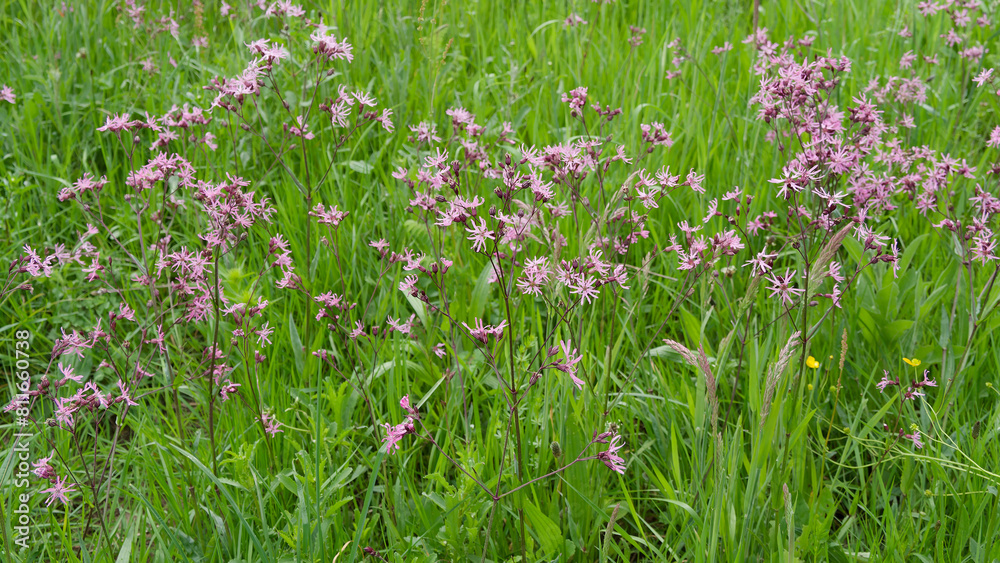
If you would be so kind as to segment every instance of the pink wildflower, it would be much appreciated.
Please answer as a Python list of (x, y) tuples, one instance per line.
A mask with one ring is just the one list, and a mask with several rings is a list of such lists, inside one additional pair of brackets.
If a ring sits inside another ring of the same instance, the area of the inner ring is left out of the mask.
[(553, 367), (568, 374), (574, 384), (581, 391), (585, 382), (576, 376), (576, 364), (582, 360), (582, 355), (578, 355), (578, 350), (571, 347), (571, 341), (560, 341), (560, 347), (564, 357), (563, 361), (553, 364)]
[(116, 133), (130, 128), (131, 123), (128, 119), (127, 115), (123, 116), (116, 113), (113, 117), (109, 115), (106, 119), (106, 122), (104, 126), (97, 128), (97, 130), (102, 132), (107, 131), (115, 132)]
[[(609, 446), (607, 450), (603, 452), (599, 452), (596, 457), (601, 461), (610, 469), (620, 474), (624, 474), (625, 470), (624, 459), (618, 455), (618, 451), (623, 447), (623, 440), (621, 436), (617, 434), (611, 434)], [(599, 437), (597, 441), (600, 443), (608, 443), (607, 437), (603, 438)]]
[(58, 368), (60, 372), (66, 380), (71, 380), (78, 383), (82, 382), (82, 376), (75, 374), (73, 366), (66, 366), (60, 362), (58, 364)]
[(751, 276), (754, 276), (766, 274), (770, 270), (773, 259), (777, 257), (777, 254), (767, 254), (765, 250), (762, 250), (752, 259), (746, 262), (744, 266), (752, 266)]
[(733, 46), (730, 42), (726, 41), (723, 45), (715, 47), (711, 50), (711, 54), (719, 55), (728, 51), (732, 50)]
[(260, 418), (261, 421), (264, 427), (265, 432), (273, 436), (282, 431), (280, 427), (281, 423), (276, 420), (270, 413), (263, 413)]
[(484, 344), (488, 343), (489, 325), (484, 325), (482, 319), (476, 318), (475, 321), (475, 328), (469, 327), (466, 323), (462, 322), (462, 324), (474, 339), (478, 340)]
[(414, 417), (418, 417), (418, 413), (415, 408), (411, 406), (410, 401), (408, 395), (404, 395), (400, 401), (400, 406), (409, 414)]
[(364, 325), (360, 321), (356, 321), (354, 330), (351, 331), (348, 335), (350, 339), (355, 340), (359, 337), (365, 334)]
[(561, 98), (561, 101), (568, 103), (574, 116), (578, 115), (580, 108), (585, 107), (587, 96), (587, 87), (579, 87), (567, 93), (564, 93)]
[(567, 284), (571, 294), (579, 295), (581, 302), (588, 304), (599, 296), (599, 292), (597, 287), (595, 278), (585, 275), (578, 275), (571, 283)]
[(564, 21), (564, 28), (571, 28), (575, 27), (579, 25), (586, 25), (588, 22), (575, 13), (571, 13)]
[(269, 327), (269, 321), (267, 321), (258, 329), (253, 332), (258, 336), (258, 344), (262, 347), (269, 345), (271, 343), (270, 338), (274, 331), (275, 328)]
[(894, 386), (899, 385), (898, 380), (893, 380), (889, 379), (888, 372), (887, 370), (884, 370), (884, 375), (882, 379), (876, 386), (880, 391), (880, 392), (884, 392), (885, 388), (890, 386)]
[(400, 291), (408, 295), (414, 295), (416, 292), (416, 284), (419, 278), (415, 275), (404, 277), (404, 281), (399, 283), (398, 287)]
[(67, 493), (72, 492), (72, 488), (76, 485), (72, 484), (67, 484), (61, 477), (56, 477), (52, 487), (41, 491), (43, 493), (47, 493), (50, 495), (45, 504), (49, 506), (56, 500), (61, 501), (64, 505), (68, 504), (68, 500)]
[(413, 425), (408, 423), (402, 423), (395, 426), (385, 423), (384, 427), (386, 431), (386, 435), (383, 439), (383, 441), (386, 445), (386, 454), (392, 454), (394, 448), (398, 451), (400, 448), (399, 441), (406, 435), (412, 432), (414, 429)]
[(127, 390), (124, 383), (120, 378), (117, 383), (119, 390), (119, 396), (114, 402), (124, 402), (130, 406), (136, 406), (139, 404), (134, 401), (128, 389)]
[(49, 464), (54, 454), (54, 452), (47, 457), (40, 459), (33, 463), (33, 468), (32, 473), (37, 477), (41, 479), (53, 480), (56, 476), (54, 468)]
[(1000, 126), (996, 126), (991, 132), (989, 138), (986, 143), (986, 146), (992, 148), (996, 148), (1000, 147)]
[(804, 290), (792, 287), (792, 280), (796, 273), (795, 269), (790, 272), (786, 269), (785, 276), (780, 276), (774, 273), (767, 279), (772, 285), (768, 289), (771, 293), (771, 297), (778, 295), (786, 305), (792, 305), (793, 301), (793, 296), (804, 293)]
[(474, 218), (470, 223), (473, 228), (466, 228), (467, 231), (472, 234), (467, 239), (473, 242), (472, 249), (477, 252), (481, 252), (485, 250), (486, 246), (486, 240), (495, 240), (493, 232), (489, 228), (486, 222), (486, 220), (481, 218), (480, 221), (480, 225), (476, 225)]
[(986, 83), (991, 81), (994, 70), (993, 68), (989, 68), (981, 71), (973, 80), (977, 85), (977, 87), (982, 87)]
[(309, 38), (316, 43), (313, 48), (314, 52), (326, 56), (328, 60), (345, 60), (350, 63), (353, 60), (352, 45), (346, 41), (346, 37), (343, 41), (338, 41), (335, 36), (327, 35), (325, 30), (321, 27), (318, 31), (314, 32)]

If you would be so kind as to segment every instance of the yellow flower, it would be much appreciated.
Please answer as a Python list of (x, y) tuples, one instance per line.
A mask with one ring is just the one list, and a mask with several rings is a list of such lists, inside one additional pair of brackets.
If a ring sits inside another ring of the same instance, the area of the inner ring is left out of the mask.
[(810, 368), (815, 369), (820, 367), (820, 363), (813, 357), (809, 356), (806, 361), (806, 365)]
[(809, 391), (813, 391), (814, 387), (812, 384), (808, 384), (807, 386), (807, 390)]
[(904, 362), (913, 367), (917, 367), (921, 365), (921, 360), (915, 358), (913, 359), (905, 358), (904, 356), (903, 360)]

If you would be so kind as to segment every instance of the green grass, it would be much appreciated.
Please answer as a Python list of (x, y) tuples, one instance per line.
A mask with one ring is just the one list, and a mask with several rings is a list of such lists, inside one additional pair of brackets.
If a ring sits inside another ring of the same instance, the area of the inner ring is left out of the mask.
[[(659, 202), (641, 253), (667, 245), (678, 221), (699, 221), (711, 199), (738, 185), (754, 196), (753, 214), (771, 208), (783, 160), (748, 104), (760, 81), (752, 71), (753, 51), (740, 43), (753, 30), (750, 2), (421, 2), (305, 3), (309, 17), (335, 26), (353, 44), (354, 61), (330, 81), (368, 90), (395, 113), (396, 134), (366, 129), (336, 154), (328, 126), (309, 145), (286, 159), (297, 180), (337, 161), (313, 202), (335, 204), (351, 213), (336, 235), (334, 252), (304, 227), (308, 209), (296, 183), (261, 142), (226, 133), (224, 112), (214, 112), (219, 150), (188, 153), (202, 178), (239, 174), (278, 208), (271, 228), (258, 230), (221, 264), (219, 276), (228, 297), (270, 299), (266, 317), (276, 331), (257, 371), (260, 399), (285, 425), (284, 432), (266, 441), (252, 411), (235, 401), (214, 404), (216, 460), (209, 435), (203, 353), (214, 338), (212, 322), (169, 330), (170, 359), (149, 367), (164, 388), (143, 398), (121, 431), (108, 419), (84, 438), (85, 457), (66, 433), (43, 427), (52, 405), (35, 409), (41, 423), (31, 428), (32, 460), (62, 451), (68, 463), (56, 466), (86, 482), (89, 457), (106, 454), (119, 436), (99, 513), (88, 492), (46, 508), (36, 478), (27, 489), (15, 485), (14, 423), (3, 419), (4, 561), (357, 561), (369, 545), (388, 561), (991, 561), (1000, 559), (997, 315), (985, 317), (959, 370), (972, 329), (966, 317), (974, 303), (953, 238), (931, 228), (911, 205), (889, 215), (882, 228), (904, 249), (898, 279), (882, 264), (866, 271), (808, 344), (820, 368), (801, 370), (798, 352), (782, 377), (769, 415), (761, 423), (767, 373), (792, 330), (771, 299), (739, 279), (714, 283), (703, 278), (642, 355), (683, 290), (673, 256), (658, 260), (619, 305), (605, 299), (574, 315), (559, 337), (574, 337), (588, 385), (583, 394), (561, 377), (546, 374), (521, 413), (522, 458), (529, 479), (571, 462), (594, 432), (614, 423), (627, 440), (625, 475), (617, 476), (595, 460), (572, 467), (499, 502), (488, 539), (491, 501), (469, 477), (425, 441), (406, 437), (401, 452), (386, 457), (377, 423), (399, 423), (399, 397), (409, 392), (439, 446), (493, 488), (500, 479), (504, 491), (518, 486), (503, 438), (509, 419), (497, 379), (467, 341), (456, 348), (451, 323), (434, 319), (415, 341), (394, 335), (377, 355), (308, 320), (317, 309), (298, 294), (253, 283), (266, 260), (266, 241), (276, 231), (288, 237), (299, 272), (315, 289), (348, 294), (362, 309), (380, 276), (369, 239), (401, 247), (432, 248), (424, 226), (407, 213), (409, 194), (390, 174), (398, 165), (413, 168), (417, 156), (405, 138), (421, 120), (448, 131), (448, 107), (464, 106), (492, 131), (509, 120), (521, 142), (540, 146), (573, 139), (562, 93), (587, 85), (591, 99), (624, 109), (613, 127), (616, 140), (638, 147), (639, 124), (660, 120), (674, 136), (674, 147), (654, 153), (644, 166), (706, 174), (707, 197), (679, 193)], [(137, 249), (137, 221), (123, 201), (129, 162), (112, 135), (96, 133), (108, 113), (161, 114), (184, 102), (207, 107), (215, 95), (201, 89), (213, 76), (236, 76), (250, 56), (242, 45), (259, 37), (282, 37), (276, 19), (222, 18), (215, 2), (207, 2), (200, 24), (188, 2), (150, 2), (146, 12), (159, 16), (174, 6), (181, 38), (134, 31), (116, 2), (88, 0), (61, 15), (57, 6), (17, 0), (0, 3), (0, 76), (17, 94), (17, 104), (0, 103), (0, 220), (8, 263), (21, 249), (76, 245), (85, 213), (55, 198), (60, 189), (88, 172), (109, 177), (102, 199), (109, 228)], [(984, 141), (997, 122), (997, 98), (970, 78), (978, 72), (944, 46), (945, 16), (924, 20), (911, 2), (762, 1), (760, 21), (774, 39), (815, 35), (813, 54), (843, 53), (854, 68), (834, 95), (842, 109), (874, 78), (900, 74), (899, 59), (907, 51), (940, 56), (939, 66), (916, 65), (928, 85), (927, 104), (907, 109), (918, 125), (905, 134), (907, 145), (926, 145), (978, 166), (976, 180), (957, 180), (952, 189), (971, 194), (976, 183), (996, 187), (985, 173), (996, 158)], [(79, 266), (58, 267), (50, 279), (33, 280), (34, 291), (15, 293), (0, 304), (5, 376), (14, 389), (15, 331), (28, 330), (35, 383), (46, 369), (61, 328), (88, 329), (118, 307), (119, 299), (84, 283)], [(456, 321), (504, 318), (503, 301), (486, 285), (487, 261), (461, 239), (444, 240), (443, 252), (456, 262), (448, 276)], [(898, 403), (874, 387), (884, 371), (911, 374), (901, 357), (920, 358), (942, 384), (907, 414), (928, 436), (921, 451), (894, 441), (881, 426), (894, 423)], [(516, 335), (514, 356), (530, 357), (556, 322), (548, 309), (534, 304), (516, 310), (508, 334)], [(719, 382), (720, 420), (714, 437), (705, 379), (659, 340), (704, 346)], [(408, 317), (416, 309), (395, 289), (405, 274), (397, 265), (376, 292), (366, 323)], [(33, 491), (31, 548), (13, 546), (17, 494)], [(301, 350), (325, 348), (344, 372), (364, 382), (369, 403), (334, 371)], [(204, 225), (191, 211), (175, 223), (175, 239), (196, 248)], [(674, 69), (667, 43), (679, 38), (689, 58), (674, 81), (665, 72)], [(746, 337), (741, 328), (727, 350), (722, 342), (754, 304)], [(261, 124), (279, 138), (283, 120), (278, 113), (261, 115)], [(96, 373), (97, 353), (74, 361), (78, 373)], [(301, 63), (312, 43), (281, 40)], [(428, 354), (429, 346), (449, 342), (450, 365)], [(971, 31), (975, 41), (996, 46), (993, 27)], [(628, 48), (630, 24), (644, 28), (643, 45)], [(281, 92), (294, 108), (305, 97), (292, 83)], [(561, 22), (574, 11), (590, 23), (568, 30)], [(252, 377), (241, 362), (235, 369), (248, 397)], [(861, 245), (846, 241), (840, 257), (852, 261)], [(708, 52), (728, 40), (736, 47), (722, 58)], [(191, 37), (208, 36), (209, 48), (191, 47)], [(151, 76), (140, 65), (150, 57), (160, 70)], [(146, 295), (127, 298), (141, 314)], [(978, 278), (971, 293), (979, 294), (991, 269)], [(977, 306), (990, 312), (997, 290)], [(116, 380), (94, 376), (105, 391)]]

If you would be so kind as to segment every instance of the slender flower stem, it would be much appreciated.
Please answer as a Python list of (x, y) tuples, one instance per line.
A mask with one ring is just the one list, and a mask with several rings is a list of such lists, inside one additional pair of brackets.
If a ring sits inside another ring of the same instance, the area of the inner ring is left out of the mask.
[(213, 306), (215, 315), (212, 342), (212, 347), (209, 351), (210, 357), (209, 369), (206, 374), (206, 380), (208, 387), (208, 417), (210, 444), (212, 456), (213, 475), (218, 476), (218, 466), (214, 427), (214, 403), (215, 391), (214, 387), (215, 363), (219, 348), (219, 325), (221, 320), (219, 286), (219, 251), (217, 248), (214, 252), (214, 293)]
[[(516, 487), (498, 496), (499, 500), (522, 489), (532, 484), (562, 472), (579, 462), (590, 460), (597, 459), (597, 456), (590, 456), (586, 457), (579, 457), (567, 464), (557, 469), (523, 483)], [(583, 451), (585, 451), (593, 442), (592, 440)]]

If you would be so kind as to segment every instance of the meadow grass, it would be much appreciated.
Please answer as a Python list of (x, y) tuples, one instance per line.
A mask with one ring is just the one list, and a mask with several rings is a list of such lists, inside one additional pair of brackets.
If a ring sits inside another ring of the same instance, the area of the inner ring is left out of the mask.
[[(99, 503), (79, 492), (68, 505), (44, 506), (40, 480), (18, 486), (13, 420), (3, 420), (4, 561), (435, 561), (484, 560), (633, 561), (992, 561), (1000, 558), (1000, 465), (996, 314), (969, 323), (969, 311), (990, 312), (998, 297), (984, 274), (970, 289), (955, 240), (909, 208), (884, 221), (903, 244), (898, 279), (887, 265), (868, 269), (778, 379), (774, 404), (766, 401), (769, 374), (792, 329), (756, 284), (702, 280), (687, 288), (672, 264), (632, 276), (633, 292), (614, 304), (605, 299), (573, 315), (570, 325), (588, 386), (576, 395), (567, 380), (545, 376), (532, 408), (520, 413), (525, 473), (536, 477), (561, 467), (610, 424), (627, 440), (624, 474), (584, 462), (518, 491), (497, 505), (445, 456), (445, 451), (490, 486), (510, 489), (525, 481), (495, 468), (513, 462), (503, 440), (509, 420), (501, 383), (467, 344), (447, 371), (429, 352), (435, 333), (414, 340), (395, 334), (380, 351), (344, 352), (366, 395), (310, 354), (318, 348), (337, 350), (342, 340), (317, 328), (315, 304), (254, 281), (269, 257), (266, 245), (245, 244), (219, 262), (219, 281), (232, 301), (266, 298), (273, 342), (254, 376), (260, 399), (285, 427), (266, 439), (252, 410), (214, 399), (212, 426), (202, 373), (213, 324), (169, 331), (170, 358), (148, 366), (164, 389), (145, 396), (122, 427), (110, 416), (82, 444), (44, 425), (52, 406), (38, 406), (31, 459), (67, 451), (65, 470), (93, 482), (83, 459), (117, 452)], [(417, 160), (406, 125), (428, 120), (447, 130), (447, 108), (464, 106), (491, 130), (511, 121), (519, 143), (542, 146), (577, 138), (561, 94), (585, 85), (593, 99), (624, 109), (613, 130), (633, 142), (642, 123), (661, 121), (673, 135), (674, 146), (651, 155), (646, 167), (703, 173), (709, 197), (668, 196), (648, 218), (649, 248), (667, 246), (679, 220), (701, 221), (710, 200), (737, 185), (755, 197), (752, 214), (769, 208), (784, 161), (750, 103), (761, 79), (751, 70), (758, 54), (741, 41), (754, 30), (755, 10), (750, 2), (303, 2), (309, 18), (326, 22), (353, 44), (353, 62), (337, 66), (336, 82), (369, 91), (394, 112), (395, 134), (370, 125), (337, 152), (328, 135), (288, 158), (290, 167), (322, 175), (321, 162), (336, 161), (314, 199), (350, 212), (332, 239), (336, 252), (319, 252), (321, 231), (304, 228), (309, 207), (294, 180), (260, 144), (220, 133), (216, 152), (187, 147), (198, 172), (216, 181), (237, 173), (276, 207), (272, 226), (288, 239), (299, 272), (315, 287), (366, 298), (381, 278), (382, 263), (367, 243), (383, 237), (396, 248), (437, 244), (408, 208), (411, 195), (390, 173)], [(7, 263), (31, 247), (74, 246), (87, 221), (79, 206), (56, 195), (86, 172), (109, 178), (102, 199), (121, 201), (130, 162), (113, 136), (96, 132), (109, 114), (160, 115), (185, 102), (207, 108), (215, 94), (201, 89), (214, 77), (238, 75), (250, 59), (245, 44), (261, 37), (283, 38), (282, 20), (239, 5), (236, 17), (223, 17), (216, 2), (148, 2), (149, 18), (174, 12), (180, 36), (136, 32), (118, 2), (89, 0), (71, 5), (8, 0), (0, 5), (0, 80), (17, 94), (16, 104), (0, 103), (0, 217)], [(983, 144), (997, 123), (997, 97), (971, 81), (996, 55), (975, 66), (944, 47), (947, 19), (920, 17), (913, 2), (765, 0), (755, 15), (774, 41), (813, 36), (812, 53), (850, 57), (854, 67), (832, 96), (844, 108), (872, 79), (897, 74), (903, 53), (938, 54), (941, 64), (920, 70), (928, 88), (927, 102), (908, 108), (917, 123), (905, 140), (968, 160), (984, 177), (995, 157)], [(119, 296), (85, 284), (79, 268), (66, 266), (0, 302), (5, 374), (14, 389), (15, 333), (29, 330), (32, 370), (39, 380), (62, 329), (86, 329), (118, 308)], [(454, 263), (449, 292), (455, 320), (504, 316), (485, 258), (470, 252), (463, 238), (440, 242)], [(921, 450), (883, 431), (901, 404), (875, 387), (884, 372), (914, 374), (901, 358), (918, 358), (941, 382), (913, 411), (927, 443)], [(404, 393), (417, 403), (439, 449), (416, 439), (387, 456), (380, 423), (402, 421)], [(372, 319), (430, 313), (395, 290), (407, 273), (393, 268), (370, 306)], [(703, 348), (719, 380), (714, 406), (704, 376), (662, 339)], [(549, 311), (528, 305), (515, 310), (512, 325), (542, 335), (556, 323)], [(116, 238), (135, 243), (137, 219), (112, 203), (103, 217)], [(30, 547), (15, 545), (17, 495), (32, 490)], [(510, 356), (522, 367), (540, 343), (532, 336), (515, 341)], [(100, 357), (86, 357), (74, 365), (110, 389), (115, 379), (96, 375)], [(668, 79), (676, 38), (688, 56), (678, 78)], [(203, 226), (195, 222), (174, 224), (177, 239), (195, 241)], [(310, 104), (300, 89), (282, 91), (292, 108)], [(996, 33), (988, 26), (971, 33), (994, 51)], [(279, 133), (283, 116), (261, 112), (262, 126)], [(848, 237), (840, 254), (856, 259), (865, 249)], [(630, 25), (645, 28), (641, 46), (629, 47)], [(563, 22), (573, 12), (589, 22), (569, 29)], [(727, 40), (736, 47), (721, 57), (709, 51)], [(190, 39), (203, 34), (209, 46), (196, 49)], [(801, 368), (810, 353), (820, 367)], [(955, 186), (972, 194), (973, 180)], [(751, 319), (749, 308), (769, 311)]]

